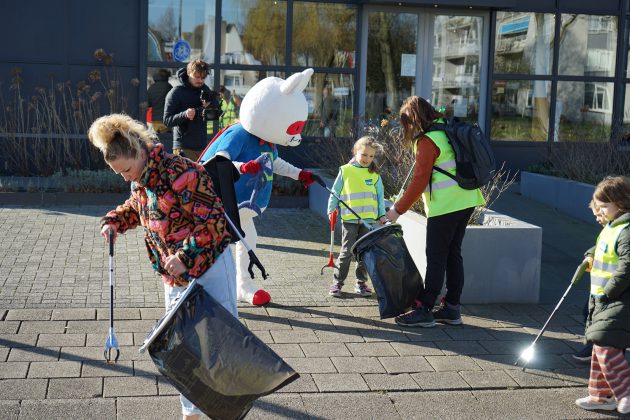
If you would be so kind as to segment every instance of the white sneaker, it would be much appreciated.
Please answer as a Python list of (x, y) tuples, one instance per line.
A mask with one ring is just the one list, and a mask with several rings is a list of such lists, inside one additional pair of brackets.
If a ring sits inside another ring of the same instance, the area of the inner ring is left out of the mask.
[(617, 409), (618, 413), (626, 414), (630, 413), (630, 397), (627, 396), (622, 398), (618, 400)]
[[(617, 404), (614, 398), (605, 399), (605, 401), (599, 402), (592, 400), (590, 396), (580, 398), (575, 401), (576, 405), (581, 408), (587, 410), (614, 410), (617, 408)], [(626, 403), (628, 404), (627, 410), (628, 409), (630, 413), (630, 404)], [(623, 400), (627, 398), (622, 398)]]

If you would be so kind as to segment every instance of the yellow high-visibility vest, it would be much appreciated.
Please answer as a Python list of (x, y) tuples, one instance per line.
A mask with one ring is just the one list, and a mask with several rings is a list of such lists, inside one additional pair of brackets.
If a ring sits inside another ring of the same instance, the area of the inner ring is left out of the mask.
[(615, 248), (617, 240), (623, 229), (628, 228), (629, 222), (613, 226), (609, 223), (604, 227), (598, 238), (594, 257), (593, 266), (591, 270), (591, 295), (598, 296), (604, 295), (604, 289), (608, 281), (613, 276), (617, 269), (619, 261), (619, 257)]
[[(370, 173), (368, 168), (358, 167), (351, 164), (341, 166), (343, 186), (339, 197), (363, 219), (376, 219), (378, 210), (376, 187), (376, 183), (381, 175), (374, 172)], [(345, 206), (340, 205), (340, 214), (343, 221), (354, 220), (358, 220)]]
[[(479, 189), (470, 190), (466, 190), (460, 187), (455, 180), (433, 169), (431, 177), (430, 188), (428, 185), (422, 195), (424, 203), (425, 213), (427, 217), (432, 217), (454, 212), (463, 209), (485, 205), (486, 203)], [(434, 142), (439, 149), (440, 153), (434, 165), (454, 175), (456, 170), (455, 154), (446, 134), (442, 131), (432, 131), (424, 134)], [(418, 139), (414, 144), (414, 154), (416, 154)]]

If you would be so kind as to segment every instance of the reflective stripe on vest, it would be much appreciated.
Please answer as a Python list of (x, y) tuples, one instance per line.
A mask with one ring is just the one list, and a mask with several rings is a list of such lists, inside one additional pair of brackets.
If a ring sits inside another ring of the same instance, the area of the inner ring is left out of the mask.
[[(433, 170), (431, 176), (431, 193), (428, 186), (422, 194), (426, 216), (429, 217), (437, 216), (472, 207), (484, 205), (485, 201), (479, 189), (469, 190), (465, 190), (460, 187), (455, 180), (437, 171)], [(439, 149), (440, 153), (434, 165), (454, 175), (456, 166), (455, 155), (446, 135), (443, 131), (432, 131), (424, 134), (434, 142)], [(414, 144), (414, 155), (417, 150), (417, 140)], [(441, 122), (437, 120), (434, 122)]]
[[(339, 197), (355, 212), (363, 219), (376, 219), (378, 208), (376, 189), (376, 183), (380, 176), (376, 173), (370, 173), (368, 168), (358, 167), (351, 164), (340, 166), (343, 182), (343, 186)], [(340, 206), (340, 214), (343, 221), (357, 220), (357, 217), (352, 214), (342, 203)]]
[(616, 250), (616, 245), (618, 238), (621, 233), (630, 223), (623, 223), (613, 227), (610, 223), (605, 226), (599, 236), (597, 242), (594, 257), (593, 267), (591, 271), (591, 285), (590, 294), (596, 296), (601, 296), (605, 294), (604, 289), (610, 278), (612, 278), (616, 271), (618, 266), (619, 260)]
[[(223, 128), (235, 122), (237, 118), (236, 107), (231, 97), (225, 106), (226, 107), (221, 107), (224, 112), (219, 119), (220, 128)], [(222, 99), (222, 105), (226, 104)]]

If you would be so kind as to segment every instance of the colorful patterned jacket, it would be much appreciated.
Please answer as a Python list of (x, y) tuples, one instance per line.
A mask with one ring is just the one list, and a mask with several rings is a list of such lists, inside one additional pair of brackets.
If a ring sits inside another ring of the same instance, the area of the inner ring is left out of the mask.
[(160, 143), (150, 147), (147, 168), (140, 182), (131, 184), (131, 196), (124, 204), (109, 212), (101, 221), (101, 225), (112, 224), (116, 226), (117, 232), (122, 233), (141, 224), (145, 229), (145, 241), (150, 260), (155, 271), (161, 274), (166, 284), (179, 286), (187, 284), (187, 279), (170, 276), (163, 268), (163, 263), (169, 255), (176, 254), (188, 269), (188, 274), (193, 277), (199, 277), (209, 268), (230, 243), (230, 235), (227, 230), (222, 203), (219, 197), (215, 194), (210, 176), (204, 171), (203, 167), (185, 158), (166, 153)]

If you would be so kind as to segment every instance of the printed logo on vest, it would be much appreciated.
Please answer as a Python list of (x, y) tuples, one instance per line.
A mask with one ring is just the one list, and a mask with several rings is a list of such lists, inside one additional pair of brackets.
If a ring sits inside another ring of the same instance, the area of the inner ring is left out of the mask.
[(371, 179), (366, 179), (365, 182), (366, 185), (371, 186), (373, 185), (373, 180)]

